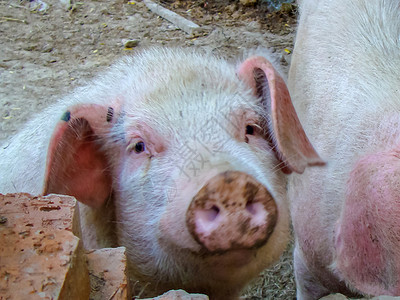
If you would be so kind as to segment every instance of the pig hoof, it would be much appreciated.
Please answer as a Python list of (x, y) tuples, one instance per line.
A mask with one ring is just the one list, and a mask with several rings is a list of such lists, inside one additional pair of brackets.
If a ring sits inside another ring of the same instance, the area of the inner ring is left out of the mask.
[(274, 229), (277, 219), (277, 209), (275, 201), (265, 187), (251, 176), (242, 172), (234, 171), (227, 171), (216, 176), (209, 180), (205, 185), (194, 197), (190, 205), (186, 215), (186, 221), (190, 232), (194, 239), (209, 253), (220, 253), (232, 250), (257, 248), (265, 244)]

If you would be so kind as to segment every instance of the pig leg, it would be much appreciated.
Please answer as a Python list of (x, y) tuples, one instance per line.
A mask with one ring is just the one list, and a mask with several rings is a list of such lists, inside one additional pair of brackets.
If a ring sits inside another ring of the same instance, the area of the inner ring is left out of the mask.
[(319, 279), (313, 274), (309, 270), (304, 262), (298, 246), (297, 244), (294, 250), (294, 265), (295, 275), (297, 290), (297, 296), (296, 294), (298, 300), (309, 300), (318, 299), (326, 295), (330, 294), (329, 290), (327, 289), (321, 284)]

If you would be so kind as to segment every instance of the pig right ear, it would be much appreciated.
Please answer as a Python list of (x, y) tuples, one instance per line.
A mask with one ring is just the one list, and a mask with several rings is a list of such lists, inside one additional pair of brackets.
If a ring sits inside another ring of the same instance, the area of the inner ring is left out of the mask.
[(318, 165), (323, 165), (324, 161), (319, 156), (308, 139), (301, 125), (294, 108), (288, 90), (284, 81), (269, 61), (263, 57), (258, 56), (254, 56), (243, 62), (239, 67), (238, 76), (253, 89), (254, 94), (262, 99), (271, 116), (271, 120), (272, 125), (271, 132), (276, 148), (275, 150), (279, 159), (285, 164), (285, 169), (289, 172), (294, 171), (301, 174), (307, 166)]
[(112, 181), (107, 158), (101, 148), (99, 141), (99, 137), (105, 134), (115, 119), (115, 109), (112, 107), (107, 107), (95, 104), (83, 104), (72, 107), (65, 112), (56, 127), (50, 141), (48, 152), (44, 188), (44, 195), (51, 193), (62, 194), (73, 196), (79, 201), (92, 207), (97, 208), (103, 205), (110, 196), (112, 188)]

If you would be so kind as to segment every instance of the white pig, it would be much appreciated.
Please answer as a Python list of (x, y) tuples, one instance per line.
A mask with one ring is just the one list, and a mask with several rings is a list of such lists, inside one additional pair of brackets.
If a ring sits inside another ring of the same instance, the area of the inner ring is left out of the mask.
[(302, 172), (307, 165), (320, 164), (321, 160), (307, 140), (295, 113), (284, 81), (268, 60), (261, 56), (251, 56), (237, 67), (221, 59), (190, 50), (176, 49), (151, 49), (120, 61), (105, 74), (43, 112), (0, 149), (0, 192), (59, 193), (75, 196), (80, 203), (83, 242), (86, 248), (122, 245), (126, 247), (131, 277), (150, 284), (149, 289), (159, 293), (169, 289), (183, 288), (189, 291), (206, 293), (213, 299), (231, 299), (237, 297), (245, 284), (279, 257), (288, 240), (288, 207), (285, 190), (286, 178), (284, 172)]
[(296, 111), (312, 143), (327, 162), (327, 167), (309, 169), (300, 177), (295, 174), (289, 179), (289, 197), (296, 242), (294, 257), (298, 299), (316, 299), (331, 292), (340, 292), (347, 295), (400, 295), (400, 2), (396, 0), (302, 0), (298, 31), (289, 76), (289, 88)]

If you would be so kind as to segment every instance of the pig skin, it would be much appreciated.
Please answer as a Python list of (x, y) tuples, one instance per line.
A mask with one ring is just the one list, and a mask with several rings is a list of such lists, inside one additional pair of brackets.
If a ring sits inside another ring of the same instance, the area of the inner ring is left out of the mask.
[(400, 53), (400, 7), (398, 1), (354, 0), (345, 1), (325, 0), (302, 0), (300, 4), (300, 19), (289, 76), (288, 84), (292, 99), (300, 120), (312, 143), (327, 162), (327, 167), (307, 169), (301, 177), (294, 173), (289, 180), (289, 197), (295, 236), (295, 250), (294, 257), (298, 299), (316, 299), (333, 292), (348, 295), (400, 295), (399, 214), (400, 189), (399, 185), (400, 109)]

